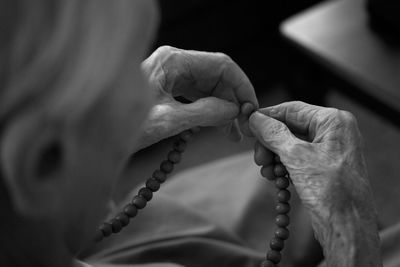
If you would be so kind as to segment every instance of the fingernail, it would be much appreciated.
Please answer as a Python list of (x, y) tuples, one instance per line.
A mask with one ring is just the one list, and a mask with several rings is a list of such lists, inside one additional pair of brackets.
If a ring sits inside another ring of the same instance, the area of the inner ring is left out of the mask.
[(278, 109), (274, 107), (265, 107), (267, 108), (263, 108), (258, 110), (261, 114), (266, 115), (272, 115), (278, 113)]
[(265, 115), (264, 115), (258, 111), (254, 112), (251, 116), (252, 120), (254, 120), (256, 123), (261, 122), (264, 120), (265, 120)]

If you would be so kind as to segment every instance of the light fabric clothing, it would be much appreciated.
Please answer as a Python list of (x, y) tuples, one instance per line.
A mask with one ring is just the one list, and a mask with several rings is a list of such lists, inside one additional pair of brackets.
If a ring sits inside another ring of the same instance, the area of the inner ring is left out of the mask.
[[(276, 190), (272, 184), (260, 176), (259, 167), (254, 164), (252, 152), (246, 153), (183, 172), (168, 180), (154, 196), (145, 209), (140, 211), (138, 215), (122, 232), (107, 239), (86, 253), (91, 255), (84, 260), (96, 267), (127, 266), (156, 267), (163, 266), (173, 267), (182, 266), (191, 267), (210, 266), (251, 267), (258, 266), (264, 257), (266, 249), (275, 229), (274, 225)], [(315, 266), (320, 254), (313, 235), (307, 216), (293, 192), (292, 192), (291, 235), (284, 252), (282, 266)], [(384, 247), (387, 266), (400, 266), (398, 254), (390, 252), (395, 245), (400, 248), (400, 234), (392, 235), (400, 232), (400, 227), (385, 235), (391, 237), (390, 242), (386, 242)]]

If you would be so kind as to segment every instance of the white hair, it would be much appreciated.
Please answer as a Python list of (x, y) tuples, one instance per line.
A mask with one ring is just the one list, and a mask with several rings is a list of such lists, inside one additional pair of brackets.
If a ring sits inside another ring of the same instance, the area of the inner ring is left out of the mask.
[(99, 97), (105, 89), (110, 88), (124, 69), (128, 68), (131, 60), (127, 60), (132, 53), (133, 43), (141, 32), (140, 25), (136, 21), (140, 15), (135, 9), (138, 1), (124, 0), (14, 0), (7, 1), (0, 0), (3, 11), (0, 23), (8, 28), (8, 34), (0, 39), (5, 43), (1, 46), (0, 57), (0, 86), (0, 121), (24, 108), (28, 108), (33, 104), (35, 109), (41, 108), (50, 117), (56, 116), (65, 119), (76, 119)]

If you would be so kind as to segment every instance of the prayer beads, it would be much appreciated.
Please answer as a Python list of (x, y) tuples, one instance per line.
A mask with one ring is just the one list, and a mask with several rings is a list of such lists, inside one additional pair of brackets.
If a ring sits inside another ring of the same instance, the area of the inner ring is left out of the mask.
[[(140, 189), (129, 204), (125, 206), (122, 212), (118, 213), (115, 217), (99, 226), (96, 232), (95, 241), (98, 242), (114, 233), (120, 232), (124, 227), (128, 225), (131, 219), (137, 216), (139, 210), (144, 208), (153, 197), (153, 193), (159, 190), (161, 184), (165, 182), (168, 174), (172, 172), (175, 164), (181, 162), (181, 155), (185, 150), (188, 142), (193, 138), (193, 133), (199, 132), (199, 127), (184, 131), (178, 135), (177, 139), (173, 144), (173, 148), (168, 154), (166, 160), (162, 161), (158, 170), (155, 170), (150, 178), (145, 181), (145, 186)], [(274, 237), (270, 240), (269, 245), (270, 249), (267, 251), (265, 260), (261, 262), (261, 267), (273, 267), (278, 265), (282, 258), (281, 252), (284, 248), (285, 242), (289, 237), (289, 231), (287, 228), (290, 222), (288, 214), (291, 208), (289, 202), (291, 195), (287, 189), (290, 184), (289, 176), (285, 167), (281, 162), (279, 156), (275, 154), (274, 159), (274, 166), (270, 170), (271, 166), (263, 166), (261, 170), (261, 175), (273, 182), (278, 190), (277, 195), (278, 202), (275, 208), (277, 215), (275, 218), (275, 224), (278, 226), (274, 233)], [(249, 117), (254, 110), (254, 106), (249, 103), (244, 103), (241, 108), (241, 113)], [(273, 175), (271, 174), (272, 169)]]
[(289, 225), (290, 221), (288, 214), (290, 210), (290, 205), (288, 202), (291, 196), (290, 191), (287, 190), (290, 184), (288, 173), (285, 167), (280, 161), (279, 156), (274, 156), (275, 164), (273, 168), (274, 177), (267, 176), (266, 177), (267, 173), (266, 169), (270, 166), (263, 166), (261, 170), (261, 174), (266, 178), (271, 181), (275, 183), (275, 186), (278, 190), (277, 194), (277, 198), (278, 202), (275, 208), (277, 215), (275, 219), (275, 223), (278, 227), (275, 232), (274, 236), (271, 240), (269, 245), (270, 247), (266, 255), (266, 259), (261, 263), (261, 267), (273, 267), (278, 265), (282, 257), (281, 252), (284, 248), (284, 242), (289, 236), (289, 231), (286, 227)]
[(166, 182), (167, 176), (174, 170), (174, 164), (180, 163), (181, 157), (181, 153), (185, 150), (187, 142), (193, 138), (193, 133), (197, 132), (199, 131), (198, 127), (192, 129), (182, 132), (174, 143), (173, 148), (168, 154), (167, 159), (161, 162), (159, 170), (154, 171), (152, 177), (146, 180), (145, 186), (139, 190), (137, 195), (134, 196), (130, 204), (126, 205), (122, 212), (120, 213), (108, 222), (103, 223), (97, 230), (95, 237), (95, 242), (100, 242), (105, 237), (109, 236), (113, 233), (117, 233), (121, 231), (123, 227), (128, 226), (130, 219), (135, 217), (140, 209), (143, 209), (152, 198), (154, 192), (158, 191), (162, 183)]

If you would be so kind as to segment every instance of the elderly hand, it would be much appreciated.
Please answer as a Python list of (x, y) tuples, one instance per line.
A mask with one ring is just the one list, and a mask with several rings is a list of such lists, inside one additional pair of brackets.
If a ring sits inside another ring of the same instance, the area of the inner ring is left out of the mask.
[[(195, 126), (222, 126), (229, 129), (230, 136), (237, 141), (241, 136), (241, 132), (249, 135), (248, 124), (248, 115), (240, 113), (240, 106), (246, 102), (250, 103), (255, 107), (259, 107), (254, 90), (249, 80), (242, 70), (227, 56), (223, 54), (183, 50), (171, 47), (163, 46), (158, 49), (147, 59), (142, 64), (142, 68), (156, 94), (156, 104), (151, 111), (144, 127), (144, 134), (140, 144), (142, 148)], [(188, 104), (182, 103), (175, 100), (176, 96), (181, 96), (192, 102)]]
[(379, 240), (377, 232), (376, 211), (367, 177), (366, 167), (362, 152), (362, 139), (355, 119), (350, 113), (331, 108), (326, 108), (310, 105), (300, 102), (291, 102), (262, 109), (252, 114), (250, 118), (250, 128), (258, 140), (255, 147), (255, 162), (259, 165), (263, 165), (262, 174), (273, 179), (273, 153), (277, 154), (289, 173), (296, 190), (302, 202), (310, 213), (314, 230), (324, 249), (326, 259), (328, 266), (380, 266), (379, 247)]

